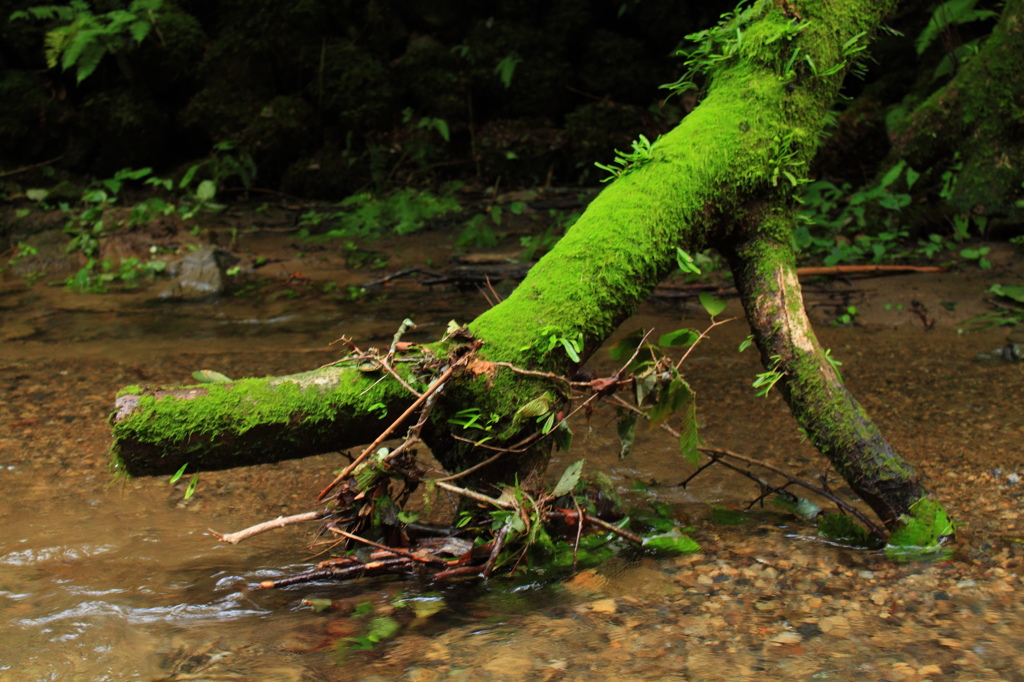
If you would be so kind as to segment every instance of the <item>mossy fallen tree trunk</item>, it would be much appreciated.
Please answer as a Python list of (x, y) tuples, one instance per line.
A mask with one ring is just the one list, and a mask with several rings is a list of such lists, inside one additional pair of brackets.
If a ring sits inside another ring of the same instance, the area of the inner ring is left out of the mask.
[[(588, 208), (578, 222), (508, 298), (467, 325), (478, 346), (475, 368), (453, 378), (432, 410), (422, 437), (445, 467), (455, 472), (488, 460), (491, 453), (461, 439), (452, 419), (468, 407), (496, 420), (490, 427), (490, 445), (508, 448), (501, 460), (473, 473), (478, 480), (505, 481), (544, 466), (550, 445), (527, 443), (537, 425), (521, 418), (525, 406), (542, 400), (554, 414), (567, 394), (565, 383), (553, 375), (570, 376), (676, 266), (677, 248), (692, 251), (714, 245), (728, 255), (765, 362), (784, 375), (783, 391), (810, 437), (890, 528), (913, 515), (912, 505), (927, 494), (910, 469), (891, 449), (835, 377), (804, 317), (785, 219), (793, 204), (792, 192), (813, 152), (826, 114), (838, 92), (844, 73), (892, 3), (848, 0), (844, 2), (759, 2), (708, 32), (697, 54), (704, 60), (710, 82), (705, 99), (673, 132), (621, 159), (618, 177)], [(319, 447), (337, 449), (358, 439), (370, 441), (366, 411), (374, 404), (391, 416), (401, 413), (414, 397), (394, 377), (348, 368), (335, 375), (337, 391), (324, 392), (312, 382), (285, 389), (291, 379), (262, 379), (261, 396), (287, 390), (293, 411), (249, 419), (238, 414), (251, 404), (258, 414), (263, 397), (242, 397), (259, 386), (248, 383), (237, 397), (235, 388), (183, 398), (173, 393), (150, 394), (114, 418), (115, 448), (129, 471), (171, 471), (182, 458), (182, 446), (212, 462), (244, 464), (301, 455)], [(455, 344), (451, 338), (430, 348), (438, 370)], [(579, 354), (561, 351), (565, 343), (579, 345)], [(275, 429), (302, 435), (269, 435)], [(259, 427), (257, 438), (244, 435)]]

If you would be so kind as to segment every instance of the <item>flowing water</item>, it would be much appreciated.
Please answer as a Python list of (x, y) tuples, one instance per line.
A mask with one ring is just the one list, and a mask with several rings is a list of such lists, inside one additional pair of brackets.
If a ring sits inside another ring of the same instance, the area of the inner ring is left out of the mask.
[[(206, 367), (233, 376), (280, 374), (313, 368), (338, 356), (327, 344), (344, 334), (367, 344), (385, 344), (403, 317), (414, 317), (421, 339), (435, 339), (450, 319), (469, 320), (485, 305), (477, 295), (398, 289), (385, 300), (343, 301), (317, 297), (259, 302), (235, 299), (154, 307), (109, 296), (81, 297), (7, 283), (0, 302), (0, 680), (51, 680), (656, 679), (1023, 679), (1020, 545), (1024, 464), (1021, 366), (983, 355), (1005, 343), (1004, 330), (963, 336), (947, 325), (926, 333), (909, 315), (897, 321), (842, 328), (820, 325), (823, 342), (842, 360), (847, 382), (900, 451), (917, 463), (962, 525), (952, 561), (896, 565), (879, 556), (817, 541), (811, 526), (768, 508), (734, 516), (740, 525), (726, 525), (711, 507), (739, 509), (757, 494), (749, 480), (712, 468), (684, 490), (674, 485), (687, 474), (672, 440), (642, 432), (633, 456), (619, 462), (613, 415), (602, 410), (577, 427), (573, 453), (551, 464), (552, 475), (581, 456), (634, 500), (657, 499), (691, 521), (703, 551), (685, 558), (623, 560), (552, 586), (510, 582), (438, 586), (411, 580), (363, 580), (271, 590), (253, 589), (261, 580), (301, 570), (316, 562), (308, 528), (286, 528), (234, 546), (217, 542), (207, 529), (225, 532), (305, 509), (342, 460), (332, 455), (201, 475), (195, 497), (184, 499), (185, 480), (172, 486), (166, 477), (113, 482), (107, 467), (108, 416), (116, 389), (131, 383), (188, 383), (192, 371)], [(734, 350), (747, 331), (741, 320), (718, 330), (690, 359), (687, 372), (698, 392), (702, 434), (709, 443), (769, 461), (811, 481), (827, 470), (801, 437), (779, 398), (756, 399), (749, 385), (759, 369), (753, 353)], [(698, 311), (648, 304), (623, 330), (702, 325)], [(396, 636), (362, 652), (351, 645), (382, 615), (403, 625)], [(876, 293), (877, 307), (911, 297), (906, 279)], [(331, 607), (317, 612), (306, 600), (333, 599)]]

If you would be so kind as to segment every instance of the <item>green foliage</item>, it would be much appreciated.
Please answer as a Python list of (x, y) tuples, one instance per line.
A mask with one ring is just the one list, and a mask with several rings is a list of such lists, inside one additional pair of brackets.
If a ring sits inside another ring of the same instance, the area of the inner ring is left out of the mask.
[(768, 371), (758, 374), (752, 385), (756, 389), (755, 394), (761, 397), (766, 397), (772, 388), (784, 377), (784, 373), (777, 369), (782, 358), (778, 355), (774, 355), (770, 357), (774, 363)]
[(844, 308), (842, 312), (838, 315), (834, 321), (834, 324), (841, 325), (852, 325), (858, 313), (857, 307), (850, 305)]
[(557, 498), (570, 493), (575, 490), (580, 479), (585, 460), (581, 459), (567, 467), (551, 493), (553, 497)]
[(698, 298), (701, 304), (712, 319), (712, 320), (725, 309), (727, 304), (725, 300), (717, 298), (711, 294), (704, 292), (699, 294)]
[(776, 147), (771, 164), (773, 169), (771, 179), (772, 185), (777, 186), (781, 177), (785, 179), (794, 187), (810, 181), (805, 178), (796, 174), (805, 163), (801, 157), (801, 152), (797, 143), (796, 134), (793, 130), (781, 136), (777, 135), (773, 137)]
[(500, 79), (505, 89), (509, 89), (512, 83), (512, 79), (517, 65), (523, 61), (517, 54), (513, 53), (501, 59), (495, 67), (494, 72)]
[[(441, 118), (433, 117), (421, 117), (415, 124), (414, 128), (433, 130), (437, 132), (443, 139), (446, 143), (450, 141), (450, 131), (447, 121)], [(402, 122), (408, 125), (413, 123), (414, 113), (412, 108), (405, 108), (402, 113)]]
[[(807, 254), (821, 258), (827, 267), (845, 263), (880, 263), (909, 255), (903, 241), (910, 234), (901, 222), (900, 211), (911, 203), (909, 191), (921, 175), (902, 160), (884, 174), (878, 184), (854, 192), (848, 183), (839, 187), (828, 181), (817, 181), (806, 186), (800, 200), (803, 207), (797, 216), (797, 223), (793, 231), (793, 242), (796, 249)], [(923, 255), (932, 255), (943, 248), (943, 241), (940, 237), (935, 240), (923, 243), (919, 252)], [(902, 176), (907, 192), (895, 191), (895, 185)]]
[(977, 9), (978, 0), (947, 0), (935, 8), (929, 21), (925, 28), (916, 39), (915, 44), (918, 55), (923, 54), (934, 41), (947, 30), (949, 26), (969, 23), (998, 17), (996, 11)]
[[(680, 79), (672, 83), (659, 86), (675, 94), (680, 94), (689, 90), (698, 88), (697, 80), (708, 77), (714, 69), (726, 62), (739, 58), (744, 36), (743, 31), (748, 21), (747, 11), (743, 7), (748, 1), (742, 0), (734, 10), (723, 14), (718, 24), (708, 29), (685, 36), (685, 40), (695, 44), (692, 48), (678, 50), (675, 55), (683, 58), (686, 71)], [(787, 40), (795, 36), (801, 29), (793, 22), (793, 33), (787, 36), (778, 36)]]
[(595, 162), (595, 166), (602, 170), (606, 171), (610, 174), (600, 181), (604, 183), (609, 182), (629, 174), (642, 167), (654, 159), (653, 152), (658, 140), (653, 143), (641, 133), (638, 140), (631, 142), (632, 149), (629, 153), (615, 150), (615, 158), (610, 165)]
[(138, 45), (150, 34), (157, 20), (157, 13), (163, 9), (163, 0), (133, 0), (127, 9), (119, 9), (96, 15), (85, 0), (73, 0), (67, 5), (38, 6), (12, 13), (9, 20), (28, 19), (57, 21), (63, 24), (48, 30), (45, 39), (45, 58), (49, 68), (54, 68), (59, 64), (64, 71), (75, 68), (77, 82), (81, 82), (95, 71), (106, 54), (119, 55), (129, 51)]
[(194, 175), (194, 166), (178, 184), (178, 191), (184, 194), (183, 201), (177, 205), (155, 196), (130, 208), (125, 219), (123, 211), (117, 212), (119, 196), (126, 184), (143, 180), (148, 185), (163, 189), (173, 189), (173, 181), (154, 177), (150, 168), (136, 169), (124, 168), (109, 178), (96, 181), (82, 192), (79, 206), (74, 207), (62, 201), (57, 207), (67, 216), (63, 231), (70, 237), (65, 251), (80, 253), (87, 258), (86, 265), (64, 283), (71, 289), (80, 292), (102, 293), (113, 283), (132, 286), (143, 275), (152, 276), (166, 269), (166, 261), (155, 258), (156, 248), (151, 249), (152, 258), (147, 262), (134, 258), (125, 258), (116, 264), (107, 259), (98, 259), (101, 241), (118, 229), (146, 224), (160, 218), (175, 215), (185, 220), (192, 220), (200, 211), (217, 210), (223, 208), (214, 203), (216, 187), (208, 181), (200, 182), (194, 193), (189, 193), (189, 185)]
[(405, 235), (421, 230), (429, 221), (459, 210), (459, 204), (452, 195), (439, 196), (428, 191), (405, 188), (384, 196), (378, 196), (371, 193), (361, 193), (350, 196), (338, 204), (339, 210), (327, 214), (316, 211), (308, 211), (300, 217), (300, 237), (314, 240), (371, 238), (390, 233)]
[(964, 327), (958, 330), (960, 333), (978, 331), (1003, 326), (1014, 326), (1024, 323), (1024, 310), (1021, 306), (1024, 302), (1024, 285), (1017, 285), (997, 283), (990, 286), (988, 292), (1000, 298), (992, 303), (999, 309), (974, 316), (964, 323)]
[(941, 504), (923, 497), (910, 506), (908, 515), (901, 516), (900, 525), (890, 536), (885, 550), (887, 555), (898, 560), (907, 560), (939, 556), (943, 555), (941, 545), (945, 538), (955, 533), (955, 524), (950, 520)]
[(965, 248), (960, 251), (960, 256), (967, 260), (976, 262), (980, 269), (991, 269), (992, 265), (990, 261), (986, 257), (990, 251), (990, 247), (980, 247), (978, 248)]
[(676, 259), (680, 272), (699, 275), (701, 272), (700, 268), (695, 264), (694, 259), (689, 253), (678, 247), (676, 249)]
[[(197, 472), (191, 478), (187, 486), (183, 497), (186, 500), (190, 499), (194, 494), (198, 485), (199, 476)], [(187, 463), (182, 465), (178, 471), (169, 478), (169, 484), (172, 485), (176, 484), (183, 476), (189, 464)]]

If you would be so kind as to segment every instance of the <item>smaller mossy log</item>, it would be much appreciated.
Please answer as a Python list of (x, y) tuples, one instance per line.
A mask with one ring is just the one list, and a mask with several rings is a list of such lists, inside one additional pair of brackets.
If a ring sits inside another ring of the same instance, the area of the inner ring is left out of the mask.
[[(340, 450), (371, 441), (414, 400), (414, 396), (390, 376), (381, 381), (382, 371), (362, 371), (352, 364), (341, 364), (293, 375), (244, 379), (232, 382), (161, 388), (128, 387), (119, 392), (111, 418), (115, 464), (131, 475), (156, 475), (173, 473), (187, 463), (191, 470), (211, 470), (271, 462)], [(409, 369), (397, 364), (396, 371), (406, 374), (406, 379), (416, 381)]]

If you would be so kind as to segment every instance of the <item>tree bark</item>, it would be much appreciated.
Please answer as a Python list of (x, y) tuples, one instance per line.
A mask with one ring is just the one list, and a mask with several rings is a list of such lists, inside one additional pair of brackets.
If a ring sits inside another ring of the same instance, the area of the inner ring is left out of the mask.
[[(676, 247), (691, 251), (714, 245), (727, 254), (765, 362), (785, 375), (782, 391), (811, 438), (887, 524), (894, 524), (924, 492), (911, 471), (891, 450), (837, 379), (815, 340), (803, 311), (788, 238), (792, 191), (816, 147), (817, 138), (857, 46), (866, 41), (893, 3), (850, 0), (845, 2), (762, 0), (712, 31), (705, 44), (710, 82), (706, 98), (678, 127), (657, 141), (648, 159), (637, 160), (595, 199), (581, 218), (506, 300), (468, 324), (482, 360), (570, 376), (579, 364), (550, 339), (581, 339), (581, 363), (625, 320), (675, 266)], [(162, 435), (167, 415), (176, 414), (181, 398), (173, 394), (149, 395), (114, 418), (115, 446), (128, 470), (153, 470), (156, 455), (182, 443), (215, 463), (231, 461), (211, 453), (218, 445), (242, 443), (254, 461), (269, 461), (366, 436), (368, 404), (383, 403), (389, 415), (398, 414), (411, 398), (392, 377), (384, 377), (368, 398), (358, 392), (382, 375), (358, 377), (348, 368), (334, 379), (340, 398), (306, 380), (270, 379), (256, 398), (227, 387), (217, 395), (196, 395), (186, 417)], [(464, 372), (446, 388), (423, 435), (442, 464), (455, 472), (491, 456), (460, 441), (450, 419), (461, 409), (472, 407), (499, 420), (492, 426), (492, 445), (512, 445), (537, 428), (514, 417), (524, 405), (545, 395), (555, 404), (567, 396), (563, 382), (495, 367), (488, 371)], [(267, 429), (248, 439), (222, 423), (260, 425), (223, 412), (256, 405), (295, 382), (304, 407), (287, 416), (274, 412), (275, 429), (307, 428), (294, 450), (288, 436), (271, 438)], [(489, 480), (510, 480), (545, 465), (549, 444), (518, 449), (474, 475)], [(431, 348), (436, 357), (445, 357), (451, 345), (446, 342)], [(327, 404), (314, 420), (310, 415), (319, 402)], [(145, 468), (130, 464), (141, 455)]]

